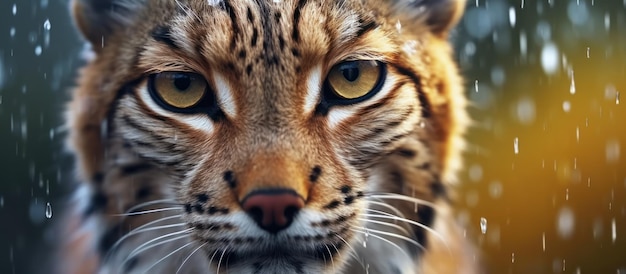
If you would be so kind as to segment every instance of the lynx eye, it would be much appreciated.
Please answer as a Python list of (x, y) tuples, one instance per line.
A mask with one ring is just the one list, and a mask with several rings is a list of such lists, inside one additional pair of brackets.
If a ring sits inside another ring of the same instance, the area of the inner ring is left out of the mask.
[(330, 97), (337, 97), (332, 101), (342, 104), (346, 104), (355, 103), (366, 99), (371, 95), (375, 94), (381, 88), (385, 73), (385, 69), (384, 64), (376, 61), (346, 61), (333, 66), (326, 79), (326, 88), (332, 93)]
[(150, 76), (149, 81), (149, 88), (152, 95), (157, 97), (161, 104), (180, 110), (190, 108), (195, 106), (201, 102), (207, 91), (208, 84), (204, 78), (198, 74), (186, 72), (161, 72)]

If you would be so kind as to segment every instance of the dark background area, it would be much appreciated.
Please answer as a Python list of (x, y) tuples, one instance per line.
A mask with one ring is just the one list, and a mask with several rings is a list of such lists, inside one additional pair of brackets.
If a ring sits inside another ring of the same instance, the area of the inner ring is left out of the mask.
[[(469, 134), (469, 144), (459, 192), (458, 219), (467, 226), (467, 237), (475, 238), (490, 273), (626, 273), (626, 0), (501, 0), (469, 0), (466, 15), (453, 36), (459, 62), (466, 79), (467, 93), (472, 102), (471, 112), (474, 124)], [(58, 238), (51, 226), (62, 215), (61, 206), (69, 198), (72, 181), (72, 158), (62, 149), (66, 130), (63, 125), (64, 107), (81, 61), (82, 43), (71, 23), (67, 0), (20, 0), (16, 1), (0, 1), (0, 273), (30, 273), (44, 265), (51, 255), (50, 247)], [(45, 212), (49, 202), (51, 211)]]

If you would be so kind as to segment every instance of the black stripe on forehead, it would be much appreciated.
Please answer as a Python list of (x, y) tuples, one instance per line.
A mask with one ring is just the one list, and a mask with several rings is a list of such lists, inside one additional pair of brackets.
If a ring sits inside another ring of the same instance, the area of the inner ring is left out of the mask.
[(180, 48), (180, 47), (172, 37), (171, 27), (167, 26), (156, 26), (158, 27), (154, 28), (151, 34), (152, 38), (158, 42), (160, 42), (166, 45), (175, 50), (181, 49)]
[(307, 1), (308, 0), (299, 0), (297, 4), (296, 8), (293, 14), (293, 28), (292, 37), (295, 42), (299, 42), (300, 37), (299, 30), (299, 23), (301, 15), (301, 9), (306, 5)]
[(430, 102), (423, 90), (421, 84), (419, 76), (413, 71), (409, 68), (404, 67), (396, 65), (394, 66), (400, 74), (404, 75), (410, 78), (415, 85), (417, 89), (418, 94), (418, 98), (421, 105), (421, 112), (422, 118), (427, 118), (431, 117), (432, 113), (432, 107)]

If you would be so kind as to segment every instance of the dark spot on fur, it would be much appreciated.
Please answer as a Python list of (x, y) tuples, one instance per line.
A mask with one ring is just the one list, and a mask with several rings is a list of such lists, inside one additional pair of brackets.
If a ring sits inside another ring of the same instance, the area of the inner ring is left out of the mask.
[(414, 150), (403, 148), (404, 149), (399, 149), (395, 152), (401, 156), (407, 158), (414, 158), (417, 154)]
[(284, 51), (285, 45), (285, 41), (282, 35), (279, 35), (279, 44), (281, 52), (283, 49)]
[(203, 204), (207, 202), (209, 200), (209, 196), (207, 194), (203, 193), (204, 194), (199, 194), (197, 195), (197, 199), (199, 203), (203, 203)]
[(357, 193), (357, 197), (359, 198), (364, 197), (364, 193), (362, 191), (358, 191)]
[(324, 226), (328, 226), (332, 223), (328, 220), (325, 220), (321, 222), (321, 225)]
[(186, 213), (191, 214), (192, 212), (192, 208), (191, 204), (186, 204), (184, 205)]
[(296, 57), (299, 57), (300, 55), (300, 53), (298, 49), (294, 48), (291, 49), (292, 54)]
[(338, 207), (341, 203), (341, 202), (337, 200), (333, 200), (333, 201), (326, 205), (325, 208), (328, 209), (333, 209)]
[(258, 39), (258, 30), (255, 28), (253, 28), (253, 32), (251, 40), (251, 47), (255, 47), (257, 43)]
[(138, 200), (142, 200), (148, 197), (152, 192), (151, 187), (149, 186), (141, 186), (143, 187), (139, 188), (135, 195), (135, 198)]
[(211, 206), (207, 211), (208, 214), (211, 215), (212, 215), (218, 212), (219, 211), (217, 207)]
[(441, 197), (448, 198), (446, 186), (440, 181), (438, 180), (433, 181), (430, 186), (432, 192), (435, 197)]
[(316, 182), (321, 174), (322, 170), (320, 166), (315, 166), (312, 170), (310, 175), (309, 178), (310, 182)]
[(194, 210), (195, 211), (200, 214), (204, 213), (204, 211), (201, 204), (196, 204), (192, 206)]
[(169, 27), (165, 26), (158, 26), (152, 31), (152, 35), (153, 39), (157, 41), (165, 44), (171, 48), (174, 49), (179, 49), (179, 47), (173, 39), (172, 37), (171, 30)]
[(280, 12), (276, 12), (274, 15), (274, 18), (277, 23), (279, 22), (281, 17), (281, 13)]
[(236, 180), (233, 172), (231, 171), (226, 171), (223, 176), (223, 178), (229, 185), (229, 187), (234, 188), (236, 187)]
[(244, 59), (246, 58), (247, 54), (247, 52), (246, 51), (242, 49), (242, 51), (241, 49), (238, 55), (239, 55), (239, 58)]
[(354, 200), (355, 197), (353, 196), (348, 196), (344, 198), (344, 204), (347, 205), (351, 204)]
[(352, 189), (350, 186), (346, 185), (347, 186), (342, 186), (340, 190), (341, 190), (341, 192), (345, 194), (349, 193)]
[(254, 17), (250, 8), (249, 6), (247, 9), (247, 18), (249, 23), (253, 24), (254, 22)]
[(252, 70), (252, 65), (250, 64), (246, 66), (246, 74), (249, 75), (251, 74)]

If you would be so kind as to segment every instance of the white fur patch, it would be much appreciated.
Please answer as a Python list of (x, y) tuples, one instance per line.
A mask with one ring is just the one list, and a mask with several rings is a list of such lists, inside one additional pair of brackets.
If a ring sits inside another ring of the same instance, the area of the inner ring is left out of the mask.
[(313, 111), (319, 100), (321, 89), (322, 84), (321, 73), (321, 66), (317, 65), (311, 72), (307, 80), (306, 93), (304, 105), (304, 114), (308, 114)]
[(217, 99), (222, 109), (226, 115), (232, 118), (236, 118), (237, 114), (237, 109), (234, 97), (233, 98), (232, 90), (230, 86), (226, 80), (220, 73), (214, 72), (213, 74), (213, 78), (215, 82), (217, 95)]

